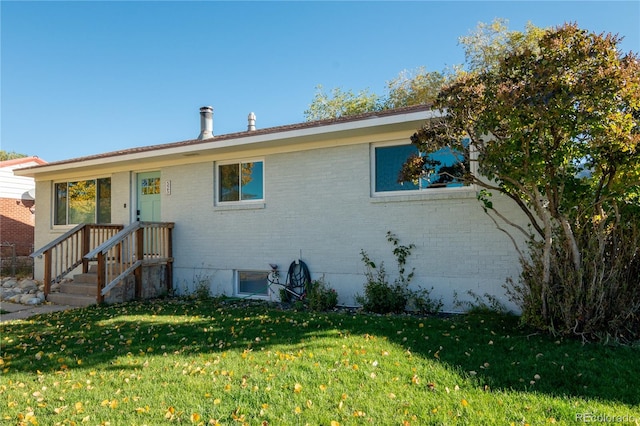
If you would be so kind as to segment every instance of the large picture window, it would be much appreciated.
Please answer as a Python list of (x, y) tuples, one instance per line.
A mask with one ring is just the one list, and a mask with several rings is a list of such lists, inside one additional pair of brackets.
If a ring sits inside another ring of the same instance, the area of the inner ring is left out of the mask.
[(237, 202), (256, 201), (264, 199), (264, 172), (263, 161), (253, 161), (249, 162), (240, 162), (218, 165), (217, 169), (218, 189), (218, 195), (217, 200), (222, 203), (229, 202)]
[(462, 178), (463, 168), (459, 162), (460, 155), (447, 149), (443, 149), (429, 155), (427, 159), (434, 171), (414, 181), (399, 182), (399, 177), (403, 165), (411, 155), (426, 156), (411, 144), (397, 144), (395, 145), (387, 145), (373, 146), (373, 189), (374, 193), (405, 191), (417, 191), (436, 188), (451, 188), (464, 186)]
[(65, 225), (87, 223), (110, 223), (111, 219), (111, 189), (110, 178), (103, 178), (88, 180), (56, 183), (54, 190), (55, 194), (54, 221), (54, 225)]

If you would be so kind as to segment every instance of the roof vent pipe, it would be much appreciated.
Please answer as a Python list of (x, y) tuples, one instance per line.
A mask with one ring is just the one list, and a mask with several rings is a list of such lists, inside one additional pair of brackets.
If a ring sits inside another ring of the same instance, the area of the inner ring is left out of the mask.
[(252, 131), (256, 130), (255, 123), (256, 119), (256, 115), (252, 112), (248, 115), (248, 125), (247, 129), (248, 131)]
[(201, 131), (197, 139), (200, 140), (211, 138), (213, 137), (213, 107), (209, 106), (205, 106), (200, 108), (201, 126)]

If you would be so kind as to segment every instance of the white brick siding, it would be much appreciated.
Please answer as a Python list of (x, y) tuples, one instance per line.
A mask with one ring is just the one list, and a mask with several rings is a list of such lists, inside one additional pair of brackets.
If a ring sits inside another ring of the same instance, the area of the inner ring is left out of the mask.
[[(505, 277), (518, 275), (518, 260), (510, 241), (485, 215), (473, 191), (455, 191), (421, 195), (411, 201), (389, 201), (393, 196), (381, 200), (370, 197), (370, 144), (360, 144), (264, 156), (265, 178), (265, 206), (247, 209), (227, 209), (214, 205), (214, 162), (164, 168), (162, 172), (162, 180), (171, 180), (172, 193), (162, 198), (163, 221), (175, 221), (175, 284), (178, 289), (193, 290), (196, 281), (204, 277), (210, 278), (212, 292), (234, 295), (233, 270), (269, 270), (269, 263), (276, 263), (284, 273), (291, 262), (300, 256), (308, 265), (314, 279), (324, 275), (327, 282), (338, 291), (341, 304), (355, 304), (354, 295), (363, 292), (364, 272), (360, 252), (363, 248), (375, 262), (384, 261), (392, 280), (396, 273), (396, 264), (386, 237), (387, 230), (395, 233), (403, 244), (416, 244), (409, 266), (416, 268), (415, 284), (434, 289), (433, 295), (442, 296), (448, 310), (452, 310), (454, 289), (463, 300), (467, 289), (481, 295), (487, 293), (500, 296)], [(494, 201), (497, 206), (509, 208), (509, 202)], [(403, 195), (401, 199), (413, 199)]]

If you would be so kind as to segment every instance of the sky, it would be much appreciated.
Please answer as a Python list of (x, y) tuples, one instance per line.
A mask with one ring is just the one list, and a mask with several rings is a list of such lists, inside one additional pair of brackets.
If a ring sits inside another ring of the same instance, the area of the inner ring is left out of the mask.
[(441, 71), (464, 63), (464, 52), (458, 40), (477, 27), (479, 22), (489, 23), (498, 18), (508, 19), (509, 29), (523, 31), (527, 22), (539, 27), (554, 27), (569, 21), (596, 33), (613, 33), (625, 37), (620, 46), (623, 52), (640, 52), (640, 1), (316, 1), (182, 1), (0, 1), (0, 150), (36, 156), (50, 162), (136, 147), (196, 139), (200, 130), (199, 107), (214, 107), (214, 135), (246, 131), (248, 113), (255, 112), (257, 129), (305, 122), (305, 114), (320, 84), (326, 93), (335, 88), (386, 94), (386, 84), (404, 70)]

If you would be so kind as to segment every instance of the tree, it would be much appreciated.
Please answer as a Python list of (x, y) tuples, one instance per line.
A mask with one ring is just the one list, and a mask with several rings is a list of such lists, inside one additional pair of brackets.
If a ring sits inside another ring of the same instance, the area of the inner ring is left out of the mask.
[(384, 103), (384, 108), (389, 109), (422, 104), (432, 104), (436, 99), (438, 93), (447, 80), (446, 74), (438, 72), (428, 72), (422, 67), (414, 71), (403, 70), (397, 77), (387, 83), (388, 94)]
[(14, 152), (9, 152), (4, 150), (0, 150), (0, 161), (4, 161), (13, 159), (22, 158), (26, 157), (26, 155)]
[(508, 20), (501, 18), (496, 18), (491, 24), (479, 23), (475, 29), (471, 31), (467, 36), (460, 37), (460, 44), (464, 47), (466, 61), (471, 71), (481, 72), (488, 71), (498, 66), (506, 54), (510, 52), (514, 53), (521, 51), (526, 47), (533, 50), (536, 49), (537, 40), (543, 35), (544, 29), (537, 27), (530, 23), (527, 23), (525, 32), (511, 31), (508, 30)]
[(345, 91), (339, 88), (334, 88), (329, 95), (323, 91), (323, 87), (320, 84), (316, 89), (316, 94), (310, 106), (305, 112), (305, 116), (307, 121), (337, 118), (344, 116), (349, 116), (367, 112), (377, 111), (383, 108), (380, 98), (367, 90), (363, 90), (356, 94), (351, 90)]
[(307, 121), (329, 119), (408, 106), (433, 103), (439, 91), (447, 80), (447, 74), (438, 72), (427, 72), (423, 67), (413, 71), (403, 71), (394, 79), (387, 83), (387, 94), (383, 96), (370, 93), (368, 89), (355, 93), (351, 90), (345, 91), (339, 88), (334, 88), (330, 94), (325, 93), (321, 85), (317, 86), (316, 94), (305, 115)]
[[(487, 212), (503, 220), (507, 220), (492, 208), (489, 190), (504, 194), (517, 203), (530, 220), (531, 230), (522, 229), (529, 243), (528, 255), (521, 251), (522, 273), (518, 282), (510, 281), (510, 293), (523, 309), (523, 320), (533, 325), (564, 334), (579, 334), (586, 338), (638, 339), (640, 335), (640, 123), (640, 67), (636, 53), (622, 54), (617, 48), (619, 36), (589, 33), (572, 23), (554, 29), (544, 30), (529, 26), (526, 33), (506, 32), (498, 25), (489, 30), (501, 35), (467, 38), (467, 60), (471, 69), (461, 73), (440, 92), (434, 107), (442, 111), (442, 118), (427, 123), (411, 138), (421, 151), (429, 153), (447, 147), (478, 163), (477, 172), (467, 166), (464, 179), (485, 189), (478, 194)], [(407, 160), (400, 179), (413, 179), (430, 171), (422, 156)], [(485, 25), (478, 34), (487, 34)]]

